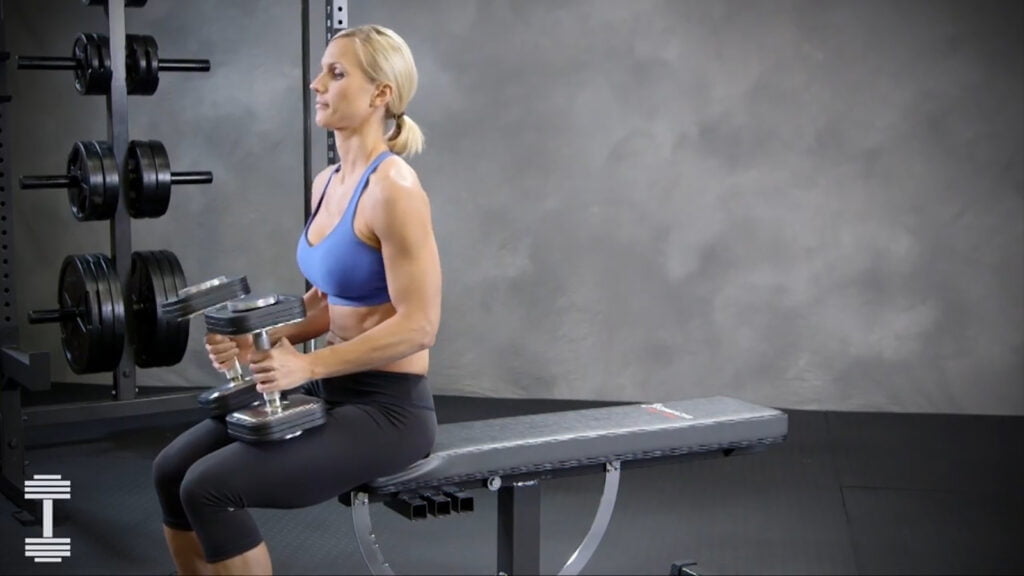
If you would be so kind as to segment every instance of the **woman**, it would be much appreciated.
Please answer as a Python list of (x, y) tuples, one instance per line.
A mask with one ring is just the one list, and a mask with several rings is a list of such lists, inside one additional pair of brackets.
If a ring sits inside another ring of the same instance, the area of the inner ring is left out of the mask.
[[(372, 25), (345, 30), (330, 40), (321, 61), (321, 70), (310, 86), (316, 97), (316, 124), (334, 132), (341, 163), (323, 170), (313, 181), (312, 214), (298, 241), (297, 258), (300, 269), (314, 287), (304, 297), (308, 316), (301, 322), (271, 330), (272, 350), (254, 351), (251, 337), (206, 336), (206, 348), (214, 367), (222, 371), (235, 359), (249, 365), (259, 392), (295, 390), (322, 398), (329, 407), (328, 422), (289, 440), (258, 444), (232, 441), (222, 419), (209, 418), (177, 437), (154, 461), (154, 480), (163, 510), (164, 534), (178, 573), (271, 574), (270, 554), (247, 508), (299, 508), (323, 502), (375, 478), (397, 472), (426, 456), (433, 445), (437, 425), (426, 375), (441, 313), (441, 272), (428, 199), (414, 171), (401, 157), (419, 153), (423, 144), (422, 132), (404, 112), (417, 87), (417, 70), (405, 40), (387, 28)], [(302, 354), (293, 345), (326, 334), (328, 346)]]

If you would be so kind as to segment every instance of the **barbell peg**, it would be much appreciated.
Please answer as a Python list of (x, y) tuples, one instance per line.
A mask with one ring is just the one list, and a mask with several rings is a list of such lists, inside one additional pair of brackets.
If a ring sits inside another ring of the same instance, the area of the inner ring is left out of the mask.
[(66, 174), (59, 175), (23, 176), (18, 179), (22, 189), (55, 189), (66, 188), (70, 207), (73, 215), (78, 221), (91, 221), (106, 220), (112, 217), (116, 211), (120, 193), (120, 181), (115, 156), (112, 148), (108, 142), (98, 141), (77, 141), (72, 146), (66, 161)]
[(42, 324), (63, 322), (78, 319), (86, 312), (82, 309), (78, 308), (64, 308), (60, 309), (36, 310), (28, 312), (28, 324)]

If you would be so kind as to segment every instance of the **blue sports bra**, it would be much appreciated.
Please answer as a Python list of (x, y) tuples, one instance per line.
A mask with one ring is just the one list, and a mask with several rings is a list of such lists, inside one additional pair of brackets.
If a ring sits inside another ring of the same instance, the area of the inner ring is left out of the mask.
[(320, 199), (299, 239), (297, 249), (297, 260), (299, 268), (309, 282), (327, 295), (330, 304), (354, 307), (366, 307), (390, 302), (382, 254), (380, 250), (367, 244), (355, 234), (354, 219), (356, 208), (370, 176), (384, 159), (392, 155), (390, 151), (385, 151), (376, 157), (366, 169), (356, 186), (347, 207), (338, 224), (316, 245), (310, 244), (308, 237), (309, 226), (319, 211), (333, 176), (340, 170), (340, 165), (331, 173)]

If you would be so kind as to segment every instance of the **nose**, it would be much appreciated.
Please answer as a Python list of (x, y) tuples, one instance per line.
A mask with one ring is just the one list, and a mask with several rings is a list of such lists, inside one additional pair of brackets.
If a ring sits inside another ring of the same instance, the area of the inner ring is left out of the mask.
[(314, 91), (314, 92), (318, 93), (322, 92), (321, 85), (320, 81), (323, 75), (322, 73), (314, 78), (311, 82), (309, 86), (310, 90)]

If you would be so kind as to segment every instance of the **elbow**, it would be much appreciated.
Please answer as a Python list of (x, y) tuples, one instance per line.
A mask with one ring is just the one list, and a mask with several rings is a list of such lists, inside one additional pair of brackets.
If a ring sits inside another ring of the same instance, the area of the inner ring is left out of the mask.
[(438, 323), (429, 319), (423, 319), (415, 323), (414, 327), (410, 332), (412, 338), (415, 344), (417, 351), (427, 350), (435, 344), (438, 328)]

